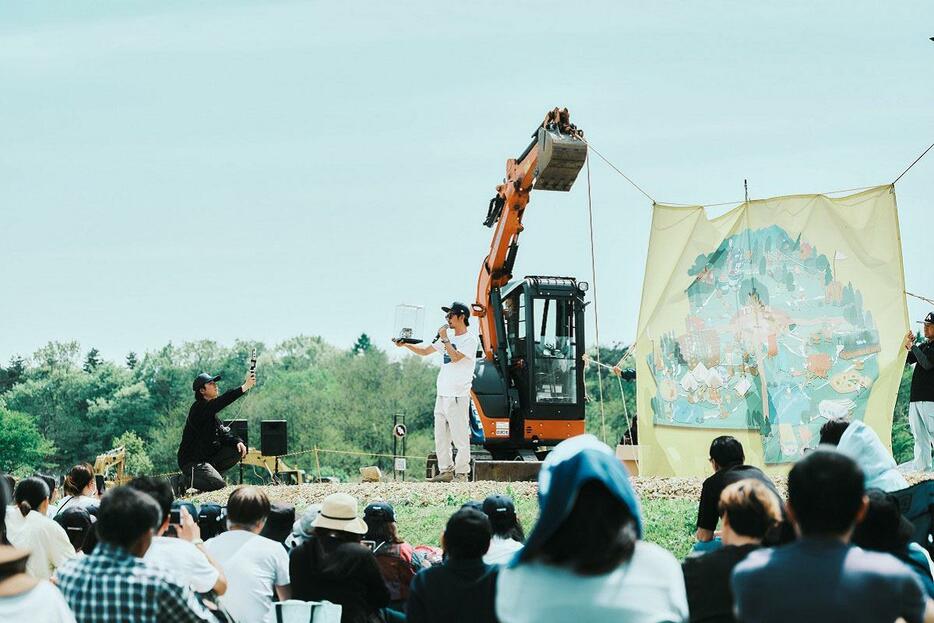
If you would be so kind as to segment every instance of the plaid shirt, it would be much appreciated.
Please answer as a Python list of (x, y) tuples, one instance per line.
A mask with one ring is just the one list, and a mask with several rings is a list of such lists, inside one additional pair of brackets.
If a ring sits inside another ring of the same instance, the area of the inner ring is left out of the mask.
[(149, 565), (124, 549), (104, 543), (98, 543), (91, 555), (70, 560), (57, 570), (58, 585), (78, 623), (132, 622), (137, 623), (177, 623), (212, 621), (214, 617), (197, 600), (188, 587), (180, 585), (164, 570)]

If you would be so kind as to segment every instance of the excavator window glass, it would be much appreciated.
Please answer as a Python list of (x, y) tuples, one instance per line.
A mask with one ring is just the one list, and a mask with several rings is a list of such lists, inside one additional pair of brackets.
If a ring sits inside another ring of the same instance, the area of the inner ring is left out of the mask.
[(526, 331), (526, 300), (525, 293), (520, 290), (503, 300), (503, 313), (505, 324), (510, 365), (514, 364), (519, 359), (525, 357)]
[(533, 306), (533, 324), (535, 351), (534, 372), (535, 400), (540, 403), (557, 404), (572, 404), (577, 402), (576, 348), (573, 299), (567, 297), (556, 297), (552, 298), (535, 298)]

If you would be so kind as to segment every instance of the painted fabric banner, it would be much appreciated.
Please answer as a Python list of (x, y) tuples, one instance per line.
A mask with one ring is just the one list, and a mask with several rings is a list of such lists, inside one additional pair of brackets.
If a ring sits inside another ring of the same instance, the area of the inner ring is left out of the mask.
[(729, 433), (742, 441), (748, 462), (779, 473), (817, 443), (820, 426), (830, 418), (842, 416), (865, 421), (890, 446), (892, 414), (905, 357), (901, 342), (909, 329), (894, 187), (890, 184), (836, 199), (821, 195), (798, 195), (747, 202), (712, 220), (703, 207), (654, 206), (636, 346), (641, 475), (700, 476), (709, 474), (708, 447), (714, 437)]

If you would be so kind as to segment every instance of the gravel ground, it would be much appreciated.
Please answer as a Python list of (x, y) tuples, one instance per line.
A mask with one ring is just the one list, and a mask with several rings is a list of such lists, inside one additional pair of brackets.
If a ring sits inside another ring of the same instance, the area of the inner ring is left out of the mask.
[[(300, 509), (310, 503), (320, 502), (330, 493), (343, 492), (355, 496), (362, 504), (374, 500), (386, 500), (396, 504), (415, 506), (429, 506), (449, 504), (468, 499), (482, 499), (491, 494), (505, 492), (515, 498), (534, 498), (537, 493), (537, 482), (514, 482), (508, 483), (487, 481), (467, 483), (439, 483), (390, 481), (377, 483), (329, 483), (262, 487), (273, 501), (289, 503)], [(636, 477), (633, 481), (635, 488), (643, 499), (699, 499), (703, 478), (680, 478)], [(234, 486), (217, 491), (193, 496), (192, 500), (199, 502), (225, 503)], [(912, 473), (905, 476), (912, 485), (930, 477), (922, 473)], [(784, 497), (786, 491), (785, 478), (779, 476), (773, 480)]]

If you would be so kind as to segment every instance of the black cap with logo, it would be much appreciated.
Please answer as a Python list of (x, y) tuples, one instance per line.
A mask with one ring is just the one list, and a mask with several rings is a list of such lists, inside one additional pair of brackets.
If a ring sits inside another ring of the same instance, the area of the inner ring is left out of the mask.
[(929, 312), (925, 317), (923, 321), (918, 321), (919, 323), (928, 324), (934, 324), (934, 312)]
[(193, 391), (197, 392), (208, 383), (217, 381), (221, 379), (221, 375), (217, 375), (213, 376), (207, 373), (201, 372), (196, 378), (193, 382), (192, 387)]
[(455, 301), (449, 306), (442, 306), (442, 312), (463, 316), (464, 318), (465, 325), (469, 325), (470, 310), (465, 304)]

